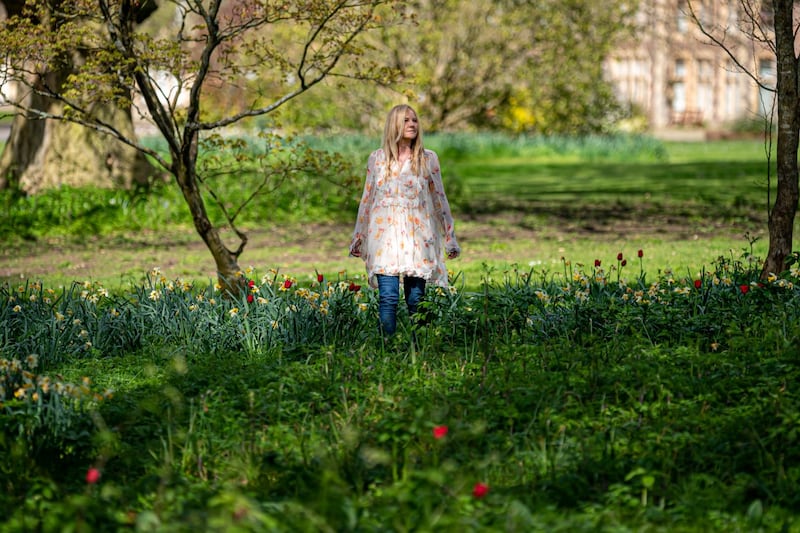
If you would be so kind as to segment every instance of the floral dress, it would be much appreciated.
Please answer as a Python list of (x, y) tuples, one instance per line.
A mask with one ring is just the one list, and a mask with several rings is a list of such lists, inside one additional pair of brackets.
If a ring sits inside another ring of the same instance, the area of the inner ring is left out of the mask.
[(418, 277), (442, 287), (448, 287), (448, 274), (445, 265), (445, 253), (460, 253), (454, 230), (453, 217), (444, 191), (437, 153), (430, 150), (424, 150), (424, 163), (419, 175), (413, 174), (410, 160), (399, 166), (395, 162), (389, 169), (383, 149), (378, 149), (369, 156), (366, 180), (349, 253), (359, 250), (365, 263), (370, 286), (377, 288), (377, 274)]

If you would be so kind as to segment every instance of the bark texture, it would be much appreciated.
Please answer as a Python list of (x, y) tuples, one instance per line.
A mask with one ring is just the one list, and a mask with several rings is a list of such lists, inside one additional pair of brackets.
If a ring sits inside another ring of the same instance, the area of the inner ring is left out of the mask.
[[(64, 110), (62, 102), (48, 97), (42, 89), (58, 92), (72, 71), (68, 64), (64, 69), (26, 76), (25, 83), (17, 82), (10, 89), (16, 96), (18, 113), (14, 117), (8, 139), (0, 157), (0, 189), (13, 189), (28, 194), (34, 194), (45, 189), (63, 186), (129, 187), (146, 184), (158, 173), (141, 152), (96, 129), (67, 121), (41, 118), (45, 116), (61, 116)], [(136, 138), (130, 109), (122, 109), (110, 103), (100, 103), (92, 109), (92, 114), (115, 127), (123, 135), (131, 140)], [(25, 1), (4, 1), (7, 16), (19, 15), (24, 7)], [(70, 53), (71, 65), (79, 64), (83, 60), (80, 49)]]
[(775, 202), (769, 216), (768, 226), (769, 232), (769, 249), (761, 274), (762, 278), (785, 270), (785, 259), (792, 252), (793, 226), (799, 200), (798, 183), (798, 146), (800, 139), (800, 91), (798, 87), (798, 76), (800, 69), (795, 52), (794, 18), (793, 13), (794, 2), (790, 0), (774, 0), (775, 37), (777, 61), (777, 96), (778, 118), (777, 147), (777, 182)]

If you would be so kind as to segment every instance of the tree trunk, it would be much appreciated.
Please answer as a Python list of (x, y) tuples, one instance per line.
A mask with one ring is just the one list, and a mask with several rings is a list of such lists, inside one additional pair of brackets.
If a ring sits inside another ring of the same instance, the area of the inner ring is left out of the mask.
[(785, 270), (785, 259), (792, 252), (793, 226), (800, 195), (798, 191), (798, 145), (800, 141), (800, 93), (798, 89), (798, 78), (800, 71), (794, 48), (794, 35), (793, 0), (774, 0), (774, 12), (777, 66), (777, 96), (778, 118), (777, 145), (777, 183), (775, 203), (769, 215), (768, 225), (769, 231), (769, 249), (761, 274), (762, 279), (772, 273), (779, 273)]
[[(43, 119), (33, 111), (56, 116), (63, 115), (64, 106), (61, 101), (51, 99), (31, 89), (48, 87), (60, 92), (64, 81), (73, 69), (68, 66), (60, 70), (33, 75), (25, 80), (29, 87), (19, 83), (15, 86), (20, 97), (19, 108), (27, 111), (14, 117), (9, 136), (0, 158), (0, 189), (12, 189), (31, 194), (50, 188), (61, 186), (131, 187), (136, 184), (147, 184), (157, 171), (141, 152), (97, 130), (64, 120)], [(119, 108), (110, 103), (101, 103), (92, 108), (93, 115), (114, 126), (126, 138), (135, 139), (131, 110)], [(7, 1), (3, 2), (9, 17), (23, 13), (24, 1)], [(75, 49), (65, 58), (71, 66), (83, 62), (82, 51)]]
[[(30, 194), (46, 189), (64, 185), (73, 186), (123, 187), (129, 188), (136, 184), (147, 184), (157, 172), (142, 153), (105, 134), (96, 130), (62, 120), (40, 119), (29, 113), (15, 116), (8, 139), (0, 159), (0, 189), (11, 188)], [(128, 138), (135, 139), (135, 134), (130, 111), (116, 108), (109, 104), (95, 109), (95, 114), (112, 124)], [(62, 104), (32, 93), (27, 98), (26, 107), (47, 113), (61, 114)], [(48, 76), (48, 83), (58, 83), (60, 75), (52, 72)]]
[(218, 281), (224, 295), (239, 295), (246, 284), (237, 261), (239, 253), (230, 251), (225, 245), (216, 227), (211, 223), (200, 191), (197, 185), (198, 181), (193, 171), (194, 166), (184, 164), (174, 172), (186, 202), (192, 214), (194, 226), (210, 251), (215, 262)]

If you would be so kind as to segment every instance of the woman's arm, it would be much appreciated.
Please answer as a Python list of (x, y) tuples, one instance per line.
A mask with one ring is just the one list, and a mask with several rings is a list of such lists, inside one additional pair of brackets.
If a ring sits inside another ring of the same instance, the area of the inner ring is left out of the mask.
[(352, 237), (349, 251), (350, 255), (357, 257), (361, 257), (362, 247), (368, 231), (370, 214), (374, 196), (376, 167), (377, 151), (371, 154), (368, 160), (367, 171), (364, 188), (361, 198), (355, 228)]
[(429, 150), (427, 163), (430, 172), (434, 215), (441, 227), (445, 240), (445, 251), (448, 258), (452, 259), (460, 255), (460, 247), (457, 241), (454, 228), (454, 221), (450, 207), (444, 189), (438, 157), (435, 152)]

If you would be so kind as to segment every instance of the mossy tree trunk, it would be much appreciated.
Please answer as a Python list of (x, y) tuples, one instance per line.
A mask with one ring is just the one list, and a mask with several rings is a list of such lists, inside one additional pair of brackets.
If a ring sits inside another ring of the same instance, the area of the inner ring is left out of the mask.
[[(131, 187), (138, 184), (147, 184), (156, 172), (143, 153), (98, 130), (73, 122), (42, 117), (64, 116), (65, 106), (62, 100), (50, 97), (45, 93), (59, 94), (67, 77), (75, 72), (74, 66), (81, 64), (84, 59), (82, 50), (77, 49), (64, 56), (62, 69), (24, 75), (25, 83), (14, 83), (8, 88), (17, 92), (16, 109), (9, 136), (0, 159), (0, 189), (13, 189), (30, 195), (49, 188), (61, 186)], [(112, 124), (126, 137), (133, 139), (135, 135), (130, 107), (122, 109), (113, 102), (101, 102), (94, 105), (89, 111), (102, 122)], [(4, 1), (9, 16), (20, 15), (24, 6), (24, 1)]]

